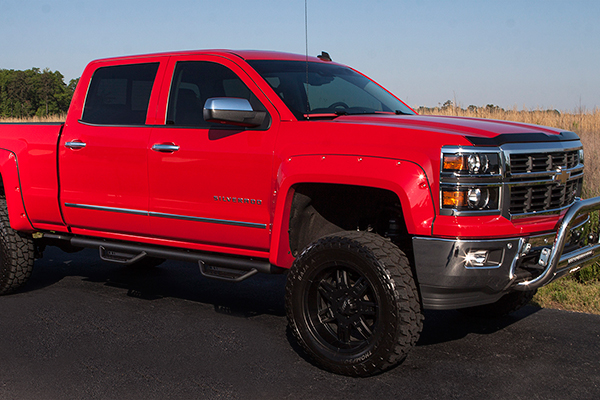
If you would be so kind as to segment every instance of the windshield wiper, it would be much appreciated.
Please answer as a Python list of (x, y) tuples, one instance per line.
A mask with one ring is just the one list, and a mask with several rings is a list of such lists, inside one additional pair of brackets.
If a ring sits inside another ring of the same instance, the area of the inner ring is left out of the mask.
[(348, 112), (344, 111), (342, 115), (348, 115), (352, 116), (359, 115), (400, 115), (399, 112), (387, 111), (372, 111), (352, 112)]
[(341, 116), (348, 116), (371, 115), (412, 115), (399, 110), (391, 111), (375, 111), (353, 112), (349, 112), (346, 110), (337, 110), (333, 112), (313, 113), (303, 114), (305, 120), (316, 119), (334, 119)]
[[(335, 113), (313, 113), (305, 114), (303, 115), (305, 120), (313, 119), (334, 119), (340, 116), (337, 112)], [(343, 114), (341, 115), (346, 115), (347, 114)]]

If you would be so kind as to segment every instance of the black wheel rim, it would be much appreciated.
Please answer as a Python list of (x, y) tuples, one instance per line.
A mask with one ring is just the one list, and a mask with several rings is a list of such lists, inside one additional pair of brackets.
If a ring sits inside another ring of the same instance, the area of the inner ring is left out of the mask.
[(337, 353), (344, 353), (355, 356), (362, 351), (367, 350), (374, 341), (378, 320), (378, 300), (372, 284), (366, 276), (355, 269), (348, 266), (333, 265), (324, 268), (311, 280), (305, 296), (304, 306), (310, 329), (314, 337), (324, 346)]

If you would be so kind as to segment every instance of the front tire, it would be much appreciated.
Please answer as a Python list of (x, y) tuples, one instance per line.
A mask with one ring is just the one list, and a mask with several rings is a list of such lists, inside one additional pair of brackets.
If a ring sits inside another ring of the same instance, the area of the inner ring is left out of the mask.
[(0, 295), (8, 294), (15, 291), (27, 282), (32, 272), (34, 261), (34, 248), (33, 241), (31, 237), (13, 230), (10, 225), (5, 197), (0, 197)]
[(286, 310), (290, 329), (300, 345), (318, 366), (335, 373), (353, 376), (368, 376), (386, 370), (402, 361), (417, 341), (421, 332), (423, 319), (417, 289), (408, 260), (402, 251), (388, 240), (372, 233), (362, 232), (342, 232), (325, 236), (307, 247), (296, 260), (289, 274), (286, 289)]

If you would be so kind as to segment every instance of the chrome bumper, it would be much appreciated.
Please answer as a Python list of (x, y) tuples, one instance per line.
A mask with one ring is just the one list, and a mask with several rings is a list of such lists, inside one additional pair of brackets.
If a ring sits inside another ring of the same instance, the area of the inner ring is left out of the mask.
[[(592, 225), (590, 219), (585, 219), (585, 214), (600, 210), (600, 197), (585, 200), (577, 199), (565, 214), (556, 232), (544, 235), (501, 239), (471, 240), (457, 239), (453, 240), (424, 237), (413, 237), (413, 245), (416, 274), (419, 284), (425, 308), (442, 309), (450, 309), (467, 307), (495, 302), (505, 294), (515, 290), (528, 291), (534, 290), (566, 274), (577, 271), (583, 264), (600, 257), (600, 247), (599, 232), (589, 232)], [(523, 273), (527, 268), (535, 273)]]

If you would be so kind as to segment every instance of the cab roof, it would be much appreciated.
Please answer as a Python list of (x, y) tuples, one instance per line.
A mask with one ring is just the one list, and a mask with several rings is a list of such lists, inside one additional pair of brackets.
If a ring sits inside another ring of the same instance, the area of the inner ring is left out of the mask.
[(178, 51), (159, 53), (136, 55), (114, 57), (95, 60), (94, 62), (109, 62), (152, 58), (175, 57), (199, 55), (218, 55), (227, 57), (236, 56), (245, 60), (275, 60), (298, 61), (306, 61), (317, 62), (322, 61), (316, 57), (290, 53), (273, 51), (253, 50), (239, 50), (217, 49), (209, 49), (207, 50), (196, 50)]

